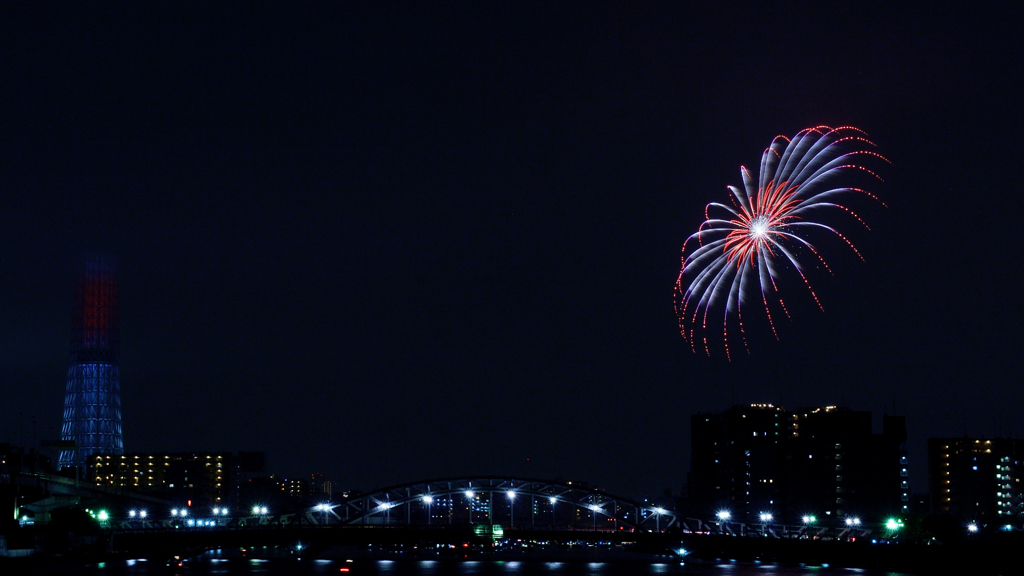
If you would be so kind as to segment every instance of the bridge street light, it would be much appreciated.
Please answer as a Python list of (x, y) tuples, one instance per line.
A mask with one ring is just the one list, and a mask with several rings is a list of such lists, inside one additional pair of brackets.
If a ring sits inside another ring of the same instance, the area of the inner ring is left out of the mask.
[(171, 510), (171, 517), (179, 517), (183, 519), (188, 516), (188, 512), (187, 508), (175, 508)]
[(428, 517), (428, 527), (431, 523), (431, 506), (433, 501), (433, 497), (429, 494), (423, 496), (422, 501), (427, 505)]
[(808, 514), (802, 517), (802, 522), (804, 526), (804, 529), (811, 528), (816, 522), (816, 517)]
[(330, 509), (330, 504), (326, 503), (320, 503), (315, 506), (316, 510), (321, 512), (321, 525), (326, 527), (327, 521), (327, 513)]
[[(847, 517), (845, 520), (845, 524), (851, 531), (855, 527), (860, 526), (861, 522), (860, 517)], [(849, 539), (849, 536), (846, 537)]]
[(720, 530), (723, 534), (726, 532), (727, 527), (726, 525), (731, 517), (731, 513), (727, 510), (721, 510), (717, 512), (716, 516), (719, 522), (719, 526)]
[(510, 524), (514, 529), (514, 506), (515, 498), (516, 494), (514, 490), (508, 490), (507, 495), (510, 501)]
[(469, 523), (472, 524), (473, 520), (473, 509), (475, 494), (472, 490), (468, 490), (464, 492), (466, 496), (469, 501)]
[(254, 505), (252, 509), (252, 515), (257, 517), (257, 527), (261, 524), (263, 520), (268, 513), (268, 507), (259, 505)]

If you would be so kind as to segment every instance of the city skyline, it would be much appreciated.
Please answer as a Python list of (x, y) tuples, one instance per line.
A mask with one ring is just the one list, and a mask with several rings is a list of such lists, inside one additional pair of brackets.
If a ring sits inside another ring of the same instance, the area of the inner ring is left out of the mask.
[[(861, 5), (801, 12), (636, 6), (534, 7), (496, 3), (448, 10), (435, 7), (206, 8), (193, 12), (167, 7), (10, 7), (3, 21), (0, 164), (0, 320), (1, 439), (28, 445), (59, 438), (76, 265), (89, 253), (110, 255), (120, 271), (121, 389), (125, 451), (265, 450), (268, 468), (290, 477), (321, 471), (348, 489), (368, 489), (427, 478), (491, 474), (583, 480), (612, 492), (643, 497), (681, 490), (689, 470), (690, 414), (761, 402), (795, 407), (833, 405), (906, 417), (913, 491), (924, 484), (927, 437), (1024, 437), (1019, 383), (1020, 281), (1013, 272), (1022, 250), (1014, 175), (1021, 159), (1018, 15)], [(684, 242), (737, 179), (739, 165), (754, 166), (771, 138), (821, 124), (862, 128), (890, 162), (874, 192), (884, 201), (857, 245), (865, 260), (829, 251), (836, 275), (814, 285), (825, 312), (797, 306), (778, 332), (752, 335), (751, 351), (726, 360), (695, 354), (680, 334), (672, 300)]]

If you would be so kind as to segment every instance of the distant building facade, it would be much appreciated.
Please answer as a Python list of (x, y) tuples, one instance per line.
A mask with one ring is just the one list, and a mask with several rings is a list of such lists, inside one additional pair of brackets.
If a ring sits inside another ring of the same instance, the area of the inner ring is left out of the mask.
[(800, 410), (790, 414), (789, 457), (787, 468), (789, 492), (786, 502), (787, 512), (791, 517), (800, 517), (813, 511), (823, 511), (826, 515), (841, 518), (852, 516), (880, 521), (891, 516), (904, 516), (909, 513), (910, 491), (907, 463), (905, 418), (883, 415), (882, 434), (873, 434), (871, 413), (832, 406)]
[(239, 505), (239, 483), (249, 475), (263, 472), (252, 468), (257, 465), (262, 467), (263, 460), (262, 453), (241, 453), (237, 455), (226, 452), (171, 452), (167, 453), (136, 453), (123, 455), (95, 454), (88, 459), (87, 479), (97, 485), (124, 489), (131, 492), (156, 494), (169, 499), (190, 502), (197, 506), (208, 505)]
[(984, 438), (932, 438), (928, 440), (928, 466), (933, 511), (942, 514), (949, 514), (964, 521), (1001, 526), (1008, 524), (1019, 528), (1024, 518), (1024, 499), (1022, 495), (1021, 479), (1024, 474), (1021, 463), (1024, 458), (1024, 440), (1003, 438), (985, 439)]
[(287, 478), (275, 479), (276, 484), (284, 497), (291, 502), (313, 505), (330, 501), (333, 495), (332, 482), (324, 477), (323, 473), (312, 473), (309, 478)]
[(278, 481), (281, 490), (288, 498), (299, 501), (303, 501), (318, 496), (313, 484), (310, 479), (302, 478), (285, 478)]
[(882, 434), (872, 434), (871, 413), (832, 406), (791, 411), (769, 404), (755, 404), (748, 406), (735, 406), (719, 414), (694, 414), (691, 419), (692, 443), (692, 466), (688, 491), (694, 512), (708, 517), (720, 510), (729, 510), (735, 521), (758, 522), (762, 513), (771, 513), (775, 521), (797, 523), (806, 514), (823, 519), (853, 517), (878, 519), (907, 513), (909, 505), (905, 422), (902, 417), (884, 416)]
[(327, 479), (322, 473), (314, 472), (311, 475), (311, 481), (313, 488), (314, 496), (321, 496), (329, 500), (332, 495), (333, 487), (331, 480)]
[(784, 445), (787, 431), (787, 415), (783, 409), (769, 404), (761, 404), (741, 407), (735, 406), (719, 414), (698, 414), (691, 417), (692, 449), (689, 494), (696, 501), (710, 506), (705, 512), (712, 513), (720, 509), (729, 509), (734, 515), (748, 510), (750, 519), (755, 519), (761, 511), (769, 510), (781, 503), (783, 482)]

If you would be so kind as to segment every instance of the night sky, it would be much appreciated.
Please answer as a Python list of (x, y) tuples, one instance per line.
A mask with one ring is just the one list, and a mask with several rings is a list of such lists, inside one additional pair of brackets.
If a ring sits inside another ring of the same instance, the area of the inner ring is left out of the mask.
[[(288, 477), (320, 471), (352, 490), (455, 475), (494, 474), (587, 481), (614, 493), (640, 497), (681, 490), (689, 470), (690, 414), (759, 401), (795, 408), (837, 403), (856, 409), (907, 416), (915, 491), (924, 491), (925, 438), (962, 435), (1023, 437), (1021, 371), (1024, 115), (1021, 17), (972, 7), (893, 10), (889, 3), (825, 3), (810, 12), (777, 2), (693, 10), (676, 3), (588, 3), (582, 6), (465, 2), (458, 8), (392, 5), (327, 10), (244, 3), (229, 9), (53, 4), (0, 7), (0, 439), (27, 445), (59, 436), (68, 357), (75, 267), (90, 253), (112, 256), (121, 276), (123, 439), (127, 451), (263, 450), (270, 470)], [(820, 124), (860, 126), (891, 161), (875, 190), (886, 204), (865, 210), (871, 233), (851, 227), (864, 263), (836, 244), (823, 249), (836, 275), (814, 277), (825, 311), (800, 308), (775, 341), (767, 331), (752, 336), (751, 353), (729, 361), (694, 354), (678, 332), (672, 297), (683, 242), (701, 223), (707, 202), (726, 202), (726, 184), (740, 185), (740, 164), (755, 168), (772, 137)]]

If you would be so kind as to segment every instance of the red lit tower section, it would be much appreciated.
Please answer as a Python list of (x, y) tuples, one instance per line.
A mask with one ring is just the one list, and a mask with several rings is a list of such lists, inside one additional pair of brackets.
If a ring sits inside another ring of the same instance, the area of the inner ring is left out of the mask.
[(84, 270), (76, 284), (70, 359), (68, 371), (61, 440), (76, 447), (62, 450), (59, 460), (60, 468), (75, 467), (82, 471), (88, 458), (95, 454), (122, 455), (123, 451), (118, 353), (119, 349), (118, 294), (117, 278), (112, 265), (104, 259), (94, 258), (86, 262)]

